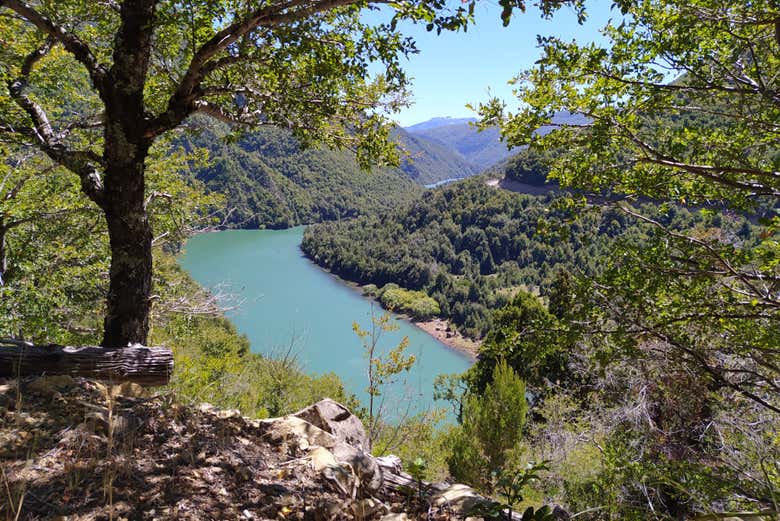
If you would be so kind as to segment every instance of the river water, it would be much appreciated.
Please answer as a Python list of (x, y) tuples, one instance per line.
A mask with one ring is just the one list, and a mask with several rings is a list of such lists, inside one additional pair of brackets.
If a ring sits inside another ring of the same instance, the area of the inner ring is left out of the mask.
[[(357, 321), (364, 330), (371, 325), (372, 301), (361, 296), (358, 291), (321, 269), (304, 257), (299, 248), (303, 233), (303, 226), (284, 230), (243, 230), (201, 234), (190, 239), (180, 260), (181, 264), (202, 286), (231, 295), (226, 305), (238, 303), (237, 308), (226, 313), (240, 331), (249, 338), (253, 351), (265, 354), (284, 353), (291, 345), (305, 371), (313, 373), (333, 372), (340, 376), (347, 388), (366, 403), (367, 364), (360, 341), (352, 330), (352, 322)], [(395, 322), (400, 330), (384, 334), (378, 345), (386, 349), (396, 346), (405, 335), (409, 338), (408, 353), (417, 357), (417, 363), (405, 377), (385, 393), (385, 399), (398, 414), (409, 406), (413, 412), (433, 407), (433, 382), (437, 374), (461, 372), (469, 367), (467, 358), (436, 340), (406, 320), (398, 318)], [(378, 305), (373, 305), (373, 312), (378, 315), (383, 312)], [(446, 405), (438, 401), (437, 408)]]

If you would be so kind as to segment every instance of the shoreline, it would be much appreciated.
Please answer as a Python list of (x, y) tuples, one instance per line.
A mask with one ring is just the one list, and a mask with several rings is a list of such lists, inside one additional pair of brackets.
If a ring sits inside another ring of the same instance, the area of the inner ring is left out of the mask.
[(427, 320), (422, 320), (410, 319), (410, 322), (449, 348), (458, 352), (468, 357), (472, 362), (476, 361), (478, 353), (481, 343), (464, 336), (459, 332), (453, 329), (447, 320), (438, 318)]
[[(407, 321), (450, 349), (467, 357), (471, 363), (475, 362), (481, 343), (466, 337), (451, 327), (448, 321), (439, 317), (427, 320), (416, 319), (404, 313), (392, 312), (399, 317)], [(357, 293), (362, 297), (376, 304), (381, 309), (385, 309), (377, 298), (364, 294), (363, 286), (358, 283), (343, 278), (318, 264), (301, 251), (299, 245), (299, 250), (302, 257), (322, 271), (330, 275), (341, 284)]]

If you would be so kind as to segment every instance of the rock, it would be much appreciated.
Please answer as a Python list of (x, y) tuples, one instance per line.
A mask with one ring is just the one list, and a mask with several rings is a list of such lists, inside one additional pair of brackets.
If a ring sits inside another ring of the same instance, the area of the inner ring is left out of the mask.
[(67, 375), (59, 375), (57, 376), (45, 376), (37, 378), (27, 384), (26, 391), (30, 391), (43, 396), (51, 396), (63, 389), (73, 386), (75, 382), (73, 378)]
[(328, 467), (337, 466), (338, 464), (335, 457), (330, 451), (323, 447), (316, 447), (310, 452), (310, 456), (313, 468), (318, 472), (320, 472)]
[(457, 513), (462, 514), (470, 511), (478, 504), (487, 501), (485, 498), (479, 495), (470, 487), (460, 484), (454, 484), (437, 493), (433, 498), (433, 504), (437, 506), (447, 506)]
[(273, 441), (280, 443), (293, 443), (297, 450), (301, 448), (300, 440), (305, 440), (307, 444), (304, 444), (307, 449), (314, 445), (327, 448), (331, 448), (335, 446), (337, 442), (336, 438), (331, 434), (300, 418), (293, 416), (285, 417), (260, 421), (267, 427), (267, 436)]
[(133, 382), (123, 382), (123, 383), (112, 388), (112, 396), (120, 396), (128, 398), (147, 398), (151, 396), (150, 392), (145, 388), (137, 383)]
[(377, 463), (383, 470), (394, 473), (400, 473), (402, 469), (402, 461), (398, 456), (394, 455), (388, 455), (386, 456), (376, 457), (375, 459)]
[(413, 521), (406, 513), (389, 513), (391, 514), (386, 514), (379, 518), (379, 521)]
[(356, 519), (368, 519), (380, 513), (385, 513), (389, 511), (388, 507), (376, 499), (368, 498), (352, 502), (350, 507)]
[(293, 414), (293, 416), (304, 420), (334, 436), (338, 439), (363, 450), (368, 450), (368, 440), (363, 423), (345, 407), (332, 399), (326, 398)]
[(554, 505), (552, 512), (553, 519), (563, 521), (567, 521), (571, 519), (571, 516), (568, 511), (567, 511), (558, 505)]
[(218, 418), (223, 419), (236, 418), (241, 417), (240, 411), (236, 409), (228, 409), (226, 410), (219, 410), (216, 415)]
[(373, 456), (372, 456), (355, 447), (339, 441), (332, 450), (333, 454), (337, 462), (349, 465), (360, 484), (363, 489), (373, 493), (379, 490), (383, 483), (383, 473)]
[(13, 380), (6, 380), (4, 383), (0, 384), (0, 394), (11, 394), (12, 392), (16, 392), (17, 386), (17, 382)]
[(356, 477), (349, 466), (345, 464), (341, 466), (340, 464), (324, 467), (321, 472), (322, 476), (335, 485), (343, 495), (350, 497), (355, 497), (357, 492)]
[(200, 404), (199, 404), (197, 408), (201, 412), (209, 414), (215, 414), (220, 410), (211, 404), (205, 402)]

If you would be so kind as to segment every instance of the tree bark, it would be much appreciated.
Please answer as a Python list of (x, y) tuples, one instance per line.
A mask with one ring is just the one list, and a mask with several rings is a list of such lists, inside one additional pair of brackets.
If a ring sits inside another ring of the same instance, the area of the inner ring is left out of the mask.
[(155, 0), (127, 0), (121, 4), (120, 13), (121, 24), (116, 35), (112, 66), (108, 73), (110, 84), (102, 96), (106, 109), (104, 153), (105, 170), (103, 207), (108, 227), (111, 255), (110, 280), (102, 346), (107, 347), (121, 347), (130, 344), (146, 344), (148, 335), (152, 273), (152, 232), (145, 204), (145, 162), (152, 140), (146, 137), (146, 115), (144, 103), (144, 88), (149, 64), (155, 5)]
[(7, 262), (6, 241), (6, 236), (7, 228), (0, 221), (0, 287), (6, 283)]
[(15, 377), (35, 375), (68, 375), (120, 382), (133, 382), (144, 385), (153, 386), (167, 385), (173, 370), (173, 354), (168, 348), (136, 346), (121, 348), (104, 348), (92, 346), (75, 347), (54, 345), (44, 346), (35, 346), (21, 341), (0, 340), (0, 377)]
[(130, 147), (136, 151), (127, 157), (123, 152), (111, 153), (113, 164), (106, 170), (105, 183), (106, 203), (104, 207), (109, 236), (111, 254), (110, 279), (102, 345), (106, 347), (122, 347), (131, 344), (146, 344), (149, 327), (150, 299), (152, 283), (152, 231), (145, 205), (144, 184), (144, 160), (146, 156), (146, 147)]

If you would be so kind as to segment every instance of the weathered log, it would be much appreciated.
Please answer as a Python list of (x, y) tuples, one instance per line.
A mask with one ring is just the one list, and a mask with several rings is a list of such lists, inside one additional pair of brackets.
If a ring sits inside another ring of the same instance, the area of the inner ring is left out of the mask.
[(121, 348), (107, 348), (92, 346), (83, 346), (37, 345), (16, 340), (0, 339), (0, 377), (16, 377), (36, 375), (63, 375), (78, 376), (116, 382), (132, 382), (148, 386), (164, 385), (168, 383), (173, 370), (173, 355), (170, 349), (159, 347), (148, 347), (137, 345)]

